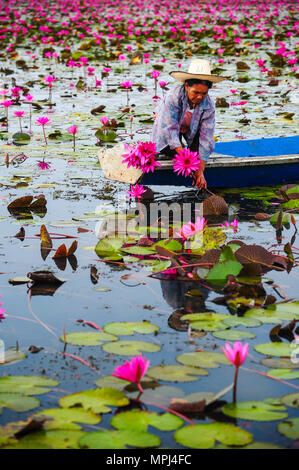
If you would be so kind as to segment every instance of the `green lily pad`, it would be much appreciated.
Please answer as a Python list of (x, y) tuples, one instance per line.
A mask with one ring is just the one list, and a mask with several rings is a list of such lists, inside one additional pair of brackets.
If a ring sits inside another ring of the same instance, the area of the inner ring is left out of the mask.
[(121, 340), (111, 343), (103, 344), (102, 348), (105, 352), (110, 353), (121, 355), (126, 355), (133, 356), (141, 354), (143, 352), (156, 352), (161, 350), (161, 346), (153, 343), (143, 341), (131, 340)]
[(253, 348), (259, 353), (271, 356), (287, 357), (291, 357), (290, 356), (292, 352), (292, 348), (290, 344), (289, 343), (279, 342), (273, 342), (269, 343), (264, 343), (258, 344)]
[(180, 418), (171, 413), (167, 413), (159, 414), (155, 412), (144, 411), (138, 410), (132, 410), (117, 414), (111, 419), (110, 424), (114, 427), (120, 430), (138, 430), (141, 432), (145, 432), (148, 430), (148, 426), (152, 426), (161, 431), (169, 431), (176, 430), (184, 424), (184, 421)]
[(64, 408), (51, 409), (41, 410), (43, 411), (34, 414), (34, 416), (43, 416), (51, 418), (45, 422), (43, 426), (44, 430), (57, 429), (63, 429), (78, 430), (82, 427), (75, 423), (93, 424), (97, 424), (101, 421), (101, 417), (97, 415), (90, 411), (87, 411), (82, 408), (75, 407), (68, 409), (69, 408), (63, 409)]
[(208, 250), (217, 248), (225, 243), (226, 239), (226, 235), (222, 229), (208, 227), (210, 228), (206, 228), (203, 234), (199, 234), (198, 237), (195, 234), (194, 240), (190, 242), (190, 246), (188, 243), (188, 248), (190, 248), (192, 252), (200, 254), (204, 254)]
[(114, 388), (119, 390), (123, 390), (126, 386), (130, 384), (131, 382), (124, 380), (118, 378), (110, 375), (111, 376), (105, 376), (95, 380), (95, 384), (99, 387), (109, 387)]
[(197, 351), (199, 352), (194, 352), (182, 354), (177, 356), (176, 360), (181, 363), (185, 365), (197, 367), (208, 368), (218, 368), (220, 364), (225, 364), (229, 365), (231, 364), (229, 360), (223, 354), (215, 352), (201, 351)]
[(291, 394), (285, 395), (281, 398), (281, 402), (286, 405), (297, 408), (299, 408), (299, 392), (296, 392)]
[(0, 379), (0, 393), (14, 393), (17, 389), (17, 392), (23, 395), (35, 395), (44, 394), (51, 390), (45, 387), (51, 387), (56, 386), (60, 383), (55, 380), (44, 377), (34, 376), (6, 376), (1, 378)]
[(246, 449), (250, 450), (257, 449), (283, 449), (283, 447), (271, 443), (261, 442), (256, 441), (252, 443), (241, 447), (232, 446), (228, 446), (221, 444), (220, 444), (214, 448), (217, 449), (234, 449), (239, 448), (237, 449), (242, 449), (246, 450)]
[(115, 341), (119, 338), (117, 336), (101, 332), (96, 332), (88, 331), (86, 332), (78, 332), (70, 333), (66, 334), (64, 339), (64, 335), (60, 337), (60, 341), (75, 345), (82, 346), (95, 346), (103, 344), (103, 342), (108, 341)]
[[(291, 215), (288, 213), (283, 213), (282, 218), (282, 225), (287, 226), (289, 226), (291, 221)], [(280, 211), (279, 211), (272, 215), (272, 216), (269, 221), (273, 227), (274, 226), (276, 228), (278, 217), (280, 213)]]
[(226, 281), (228, 275), (230, 275), (237, 276), (241, 271), (243, 267), (242, 264), (237, 261), (228, 260), (216, 264), (213, 266), (206, 277), (206, 280), (213, 283), (214, 282), (222, 283)]
[(139, 246), (137, 245), (135, 246), (123, 248), (122, 249), (123, 252), (128, 253), (132, 255), (140, 255), (144, 256), (154, 254), (156, 253), (154, 249), (150, 247)]
[(108, 129), (104, 131), (102, 130), (97, 130), (95, 134), (95, 136), (99, 139), (104, 142), (113, 142), (115, 141), (117, 137), (117, 133), (111, 130)]
[(159, 330), (159, 327), (147, 321), (143, 321), (141, 322), (113, 322), (108, 324), (103, 327), (103, 330), (107, 333), (119, 335), (132, 335), (136, 332), (142, 334), (148, 334), (153, 333)]
[(151, 268), (146, 268), (149, 269), (154, 273), (162, 272), (169, 268), (171, 266), (172, 262), (170, 261), (158, 261), (160, 262), (156, 262)]
[(148, 369), (147, 375), (157, 380), (160, 380), (174, 382), (181, 382), (194, 381), (198, 380), (198, 375), (208, 375), (208, 371), (204, 369), (197, 367), (178, 365), (161, 365), (163, 366), (158, 366)]
[(0, 366), (2, 365), (11, 364), (9, 365), (14, 364), (25, 359), (27, 356), (27, 354), (19, 349), (16, 348), (16, 347), (12, 347), (5, 350), (4, 355), (4, 361), (2, 362), (0, 362)]
[(268, 371), (267, 370), (267, 375), (278, 378), (286, 380), (290, 380), (299, 378), (299, 371), (294, 370), (290, 369), (276, 368), (278, 369), (272, 369)]
[(174, 239), (163, 239), (153, 245), (153, 247), (159, 246), (165, 248), (170, 251), (180, 251), (182, 250), (182, 246), (180, 242)]
[(267, 367), (283, 369), (292, 369), (299, 368), (299, 363), (295, 364), (291, 360), (287, 358), (283, 358), (277, 359), (278, 358), (266, 357), (268, 358), (264, 358), (261, 360), (261, 364), (265, 365)]
[(215, 337), (226, 340), (237, 341), (241, 340), (242, 339), (251, 339), (256, 337), (256, 335), (250, 332), (242, 330), (236, 329), (228, 329), (230, 330), (225, 330), (217, 331), (211, 334)]
[(230, 316), (221, 321), (226, 325), (232, 327), (236, 326), (240, 326), (241, 325), (247, 327), (254, 327), (259, 326), (263, 323), (262, 322), (256, 318), (238, 317), (234, 316)]
[[(267, 311), (277, 314), (281, 315), (281, 318), (286, 320), (296, 318), (294, 319), (299, 319), (299, 301), (295, 301), (293, 302), (289, 302), (278, 304), (274, 304), (267, 307)], [(287, 317), (286, 317), (282, 315), (287, 315)]]
[(283, 419), (287, 417), (287, 413), (283, 412), (287, 409), (282, 405), (278, 404), (274, 401), (271, 403), (264, 401), (247, 401), (228, 404), (224, 405), (222, 408), (223, 413), (229, 416), (236, 418), (248, 420), (261, 421), (267, 421), (278, 420)]
[(97, 244), (95, 248), (95, 251), (98, 256), (103, 257), (107, 257), (114, 256), (116, 255), (121, 256), (119, 252), (119, 251), (122, 246), (124, 242), (124, 239), (120, 238), (102, 238)]
[(284, 421), (281, 423), (279, 423), (278, 428), (277, 428), (280, 433), (291, 439), (299, 439), (299, 417), (295, 418), (289, 418), (288, 420)]
[(77, 449), (79, 448), (78, 443), (79, 439), (87, 433), (79, 430), (75, 430), (60, 429), (56, 430), (40, 431), (31, 433), (23, 437), (16, 446), (10, 446), (10, 448), (26, 449), (31, 448), (35, 449), (38, 448), (42, 448), (42, 446), (50, 447), (54, 449), (67, 449), (71, 448)]
[(225, 314), (221, 314), (210, 312), (205, 313), (197, 313), (184, 315), (182, 318), (183, 321), (189, 321), (192, 329), (200, 330), (205, 331), (215, 331), (221, 329), (225, 329), (229, 327), (222, 322), (228, 316)]
[(214, 447), (216, 441), (222, 442), (224, 444), (238, 446), (245, 445), (251, 442), (253, 438), (252, 434), (238, 427), (231, 424), (219, 423), (208, 423), (206, 424), (198, 424), (184, 427), (175, 432), (174, 437), (178, 443), (186, 447), (198, 449), (205, 449)]
[(112, 290), (112, 289), (108, 287), (104, 287), (98, 286), (93, 288), (94, 291), (103, 292), (108, 292)]
[(33, 409), (39, 406), (41, 402), (37, 398), (24, 395), (20, 393), (4, 392), (0, 392), (0, 414), (3, 408), (7, 408), (13, 411), (18, 412), (25, 412)]
[(66, 408), (70, 408), (76, 406), (82, 406), (85, 410), (89, 411), (89, 410), (95, 413), (107, 413), (112, 410), (106, 405), (119, 407), (128, 405), (129, 401), (127, 397), (120, 391), (113, 388), (106, 388), (99, 388), (80, 392), (68, 395), (64, 397), (60, 398), (59, 403), (61, 407)]
[(160, 439), (155, 435), (145, 432), (141, 432), (138, 430), (120, 430), (116, 431), (103, 430), (96, 432), (87, 434), (80, 439), (79, 444), (81, 448), (100, 449), (109, 449), (113, 450), (118, 449), (127, 449), (127, 446), (144, 448), (151, 447), (156, 447), (160, 445)]
[(12, 135), (13, 142), (16, 143), (22, 143), (24, 144), (29, 142), (31, 138), (29, 134), (21, 132), (17, 132)]
[(272, 324), (282, 323), (283, 320), (294, 320), (292, 319), (296, 317), (291, 313), (286, 311), (284, 312), (276, 312), (275, 310), (271, 310), (267, 309), (257, 308), (258, 309), (253, 309), (247, 310), (244, 316), (244, 318), (255, 318), (265, 324), (269, 323)]

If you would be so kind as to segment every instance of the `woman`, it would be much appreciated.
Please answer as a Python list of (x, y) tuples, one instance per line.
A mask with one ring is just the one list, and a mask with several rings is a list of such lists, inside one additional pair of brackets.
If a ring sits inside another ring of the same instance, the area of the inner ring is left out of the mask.
[(157, 145), (158, 152), (173, 157), (183, 146), (182, 138), (184, 137), (188, 148), (192, 151), (197, 151), (200, 155), (202, 163), (199, 171), (194, 174), (194, 184), (200, 189), (207, 186), (204, 174), (205, 165), (214, 148), (215, 109), (214, 104), (208, 94), (209, 90), (213, 83), (217, 83), (225, 79), (224, 77), (214, 76), (210, 74), (210, 63), (206, 60), (198, 59), (192, 61), (187, 72), (175, 71), (170, 73), (171, 76), (181, 82), (182, 84), (176, 86), (166, 94), (157, 111), (152, 133), (152, 139)]

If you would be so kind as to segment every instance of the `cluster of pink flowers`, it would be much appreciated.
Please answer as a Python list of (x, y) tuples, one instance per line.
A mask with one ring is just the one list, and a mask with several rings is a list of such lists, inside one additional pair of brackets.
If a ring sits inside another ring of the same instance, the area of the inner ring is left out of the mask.
[(141, 170), (146, 173), (154, 171), (156, 167), (161, 166), (161, 164), (155, 160), (157, 153), (157, 148), (155, 143), (151, 142), (141, 142), (139, 140), (137, 146), (131, 146), (127, 144), (124, 144), (126, 149), (130, 152), (122, 155), (124, 158), (123, 163), (127, 163), (128, 167), (132, 166)]
[(221, 226), (221, 227), (228, 228), (232, 227), (233, 229), (234, 227), (234, 232), (237, 232), (238, 224), (238, 220), (236, 219), (234, 219), (234, 221), (230, 223), (227, 220), (224, 225), (223, 223)]
[(173, 167), (174, 171), (186, 177), (191, 175), (192, 171), (198, 171), (201, 165), (200, 156), (197, 152), (191, 152), (189, 148), (185, 148), (179, 150), (177, 154), (175, 155)]

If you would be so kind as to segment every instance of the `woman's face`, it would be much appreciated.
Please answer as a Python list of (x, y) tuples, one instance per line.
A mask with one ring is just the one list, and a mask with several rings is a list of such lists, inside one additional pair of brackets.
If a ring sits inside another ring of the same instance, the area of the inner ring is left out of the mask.
[(185, 82), (185, 87), (187, 94), (189, 102), (195, 105), (199, 104), (208, 94), (209, 89), (206, 85), (200, 84), (195, 84), (191, 86), (190, 86), (186, 83)]

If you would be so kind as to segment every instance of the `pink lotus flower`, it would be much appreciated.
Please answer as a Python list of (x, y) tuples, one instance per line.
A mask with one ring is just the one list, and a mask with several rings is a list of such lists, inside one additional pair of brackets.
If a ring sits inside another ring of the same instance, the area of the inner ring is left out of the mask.
[(49, 118), (47, 117), (42, 116), (36, 119), (36, 124), (39, 125), (43, 126), (51, 122)]
[(42, 116), (36, 119), (36, 123), (37, 125), (41, 125), (43, 130), (44, 140), (45, 138), (45, 143), (47, 146), (47, 140), (45, 132), (45, 130), (44, 126), (49, 123), (51, 122), (49, 118), (44, 116)]
[(95, 69), (96, 68), (90, 67), (87, 68), (88, 75), (91, 75), (89, 76), (93, 75), (93, 73)]
[(165, 88), (166, 87), (168, 83), (165, 81), (159, 81), (159, 84), (161, 88)]
[(222, 350), (225, 355), (231, 363), (237, 367), (241, 366), (244, 362), (247, 356), (248, 352), (248, 343), (247, 343), (243, 346), (241, 342), (238, 341), (234, 343), (233, 350), (231, 347), (228, 343), (225, 344), (225, 348), (222, 348)]
[(124, 81), (126, 82), (122, 82), (121, 85), (122, 88), (131, 89), (131, 88), (134, 84), (133, 82), (129, 81)]
[(42, 170), (47, 170), (49, 169), (51, 164), (44, 161), (38, 161), (37, 166)]
[(132, 356), (131, 361), (126, 361), (123, 365), (116, 367), (114, 371), (111, 375), (120, 379), (128, 381), (132, 383), (136, 383), (140, 391), (143, 392), (143, 390), (140, 383), (146, 372), (150, 364), (150, 361), (147, 361), (145, 357), (140, 354), (139, 356), (133, 357)]
[(21, 89), (20, 87), (13, 87), (15, 88), (11, 88), (11, 90), (12, 96), (17, 98), (18, 97), (19, 97)]
[(234, 233), (238, 232), (237, 231), (238, 225), (238, 220), (236, 219), (234, 219), (234, 221), (230, 223), (227, 220), (224, 225), (223, 223), (221, 226), (222, 227), (226, 228), (233, 227), (234, 229)]
[(113, 69), (109, 68), (105, 68), (105, 66), (102, 70), (102, 73), (107, 74)]
[(67, 129), (70, 134), (75, 135), (77, 133), (78, 129), (76, 125), (75, 125), (71, 126), (71, 127)]
[(144, 185), (140, 185), (140, 187), (137, 183), (135, 186), (132, 186), (130, 191), (126, 191), (130, 198), (141, 198), (142, 194), (146, 191), (143, 186)]
[(235, 89), (230, 89), (230, 91), (233, 95), (234, 94), (239, 90)]
[[(1, 320), (5, 318), (4, 313), (6, 310), (7, 309), (0, 308), (0, 321)], [(0, 307), (3, 305), (3, 302), (0, 302)], [(0, 295), (0, 299), (2, 297), (1, 293)]]
[(126, 59), (126, 56), (124, 54), (120, 54), (118, 57), (118, 60), (122, 61)]
[(102, 82), (101, 80), (95, 79), (95, 86), (97, 87), (101, 86)]
[(231, 106), (241, 106), (246, 104), (247, 103), (249, 102), (247, 101), (240, 101), (242, 102), (231, 103)]
[(104, 116), (100, 118), (101, 123), (105, 126), (107, 126), (109, 122), (109, 121), (108, 117)]
[(248, 352), (248, 343), (244, 344), (244, 347), (241, 342), (238, 341), (234, 343), (233, 350), (230, 345), (227, 343), (225, 344), (225, 348), (222, 348), (223, 353), (224, 353), (228, 360), (234, 365), (235, 365), (234, 386), (233, 391), (233, 402), (235, 403), (236, 402), (237, 380), (239, 367), (243, 364), (247, 356)]
[(176, 232), (175, 235), (184, 240), (184, 241), (195, 234), (203, 231), (206, 224), (206, 221), (204, 217), (203, 218), (197, 217), (195, 223), (189, 222), (181, 227), (180, 232)]
[(175, 155), (173, 167), (174, 171), (186, 177), (190, 175), (193, 171), (197, 171), (199, 168), (201, 163), (200, 160), (200, 156), (197, 152), (193, 152), (188, 149), (180, 149), (176, 155)]
[(26, 101), (31, 102), (33, 99), (34, 98), (33, 95), (27, 94), (29, 95), (27, 95), (24, 97)]
[(0, 89), (0, 95), (2, 96), (6, 96), (4, 95), (8, 94), (8, 90), (4, 89)]
[(18, 117), (23, 117), (25, 113), (24, 111), (16, 111), (15, 110), (14, 115)]
[(13, 101), (9, 100), (7, 100), (5, 101), (0, 103), (0, 104), (6, 108), (11, 107), (9, 106), (13, 105)]
[(162, 73), (156, 70), (153, 70), (150, 74), (150, 76), (156, 80), (161, 74)]
[(48, 83), (49, 87), (52, 87), (52, 83), (57, 80), (56, 79), (54, 76), (46, 76), (45, 78), (44, 76), (44, 81)]

